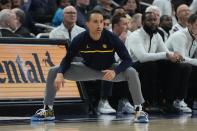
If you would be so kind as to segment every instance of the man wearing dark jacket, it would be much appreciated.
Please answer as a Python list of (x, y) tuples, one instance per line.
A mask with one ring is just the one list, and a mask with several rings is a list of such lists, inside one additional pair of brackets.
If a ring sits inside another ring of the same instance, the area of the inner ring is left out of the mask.
[[(88, 30), (80, 34), (74, 38), (68, 50), (67, 55), (63, 59), (59, 67), (54, 67), (49, 70), (47, 82), (46, 87), (46, 93), (44, 101), (44, 109), (38, 111), (32, 118), (32, 120), (54, 120), (55, 118), (53, 108), (53, 104), (56, 92), (58, 90), (64, 85), (64, 79), (74, 80), (79, 81), (98, 80), (117, 81), (127, 81), (129, 88), (135, 107), (136, 113), (135, 122), (141, 122), (145, 123), (149, 122), (147, 114), (142, 111), (142, 107), (141, 105), (144, 101), (141, 91), (141, 87), (139, 79), (138, 74), (134, 68), (132, 68), (132, 61), (126, 48), (118, 37), (106, 30), (103, 30), (104, 23), (102, 12), (94, 10), (88, 14), (87, 19), (87, 26)], [(72, 62), (73, 59), (79, 52), (83, 58), (83, 62)], [(122, 60), (120, 64), (115, 64), (115, 60), (114, 56), (115, 52), (117, 53), (121, 60)]]

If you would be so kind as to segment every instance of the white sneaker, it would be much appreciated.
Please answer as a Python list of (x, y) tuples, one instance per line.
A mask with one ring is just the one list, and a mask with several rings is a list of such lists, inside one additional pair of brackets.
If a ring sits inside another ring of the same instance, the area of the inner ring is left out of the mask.
[(149, 118), (147, 113), (143, 111), (137, 111), (135, 115), (135, 117), (134, 122), (137, 123), (148, 123), (149, 122)]
[(98, 113), (105, 114), (112, 114), (116, 113), (116, 110), (111, 107), (108, 101), (109, 100), (100, 100), (98, 106)]
[(185, 100), (176, 100), (173, 102), (173, 106), (180, 111), (184, 113), (192, 113), (191, 107), (190, 109), (185, 102), (183, 101)]
[(118, 108), (118, 113), (123, 113), (130, 114), (134, 114), (135, 113), (135, 109), (134, 108), (130, 103), (128, 100), (129, 99), (121, 99), (120, 101), (119, 99)]

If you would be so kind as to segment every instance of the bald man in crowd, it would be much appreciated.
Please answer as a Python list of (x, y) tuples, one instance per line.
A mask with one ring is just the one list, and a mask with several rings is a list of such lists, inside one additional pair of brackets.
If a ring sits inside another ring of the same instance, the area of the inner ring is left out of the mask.
[(189, 8), (186, 4), (183, 4), (179, 6), (176, 11), (176, 15), (178, 20), (177, 19), (177, 24), (175, 24), (172, 28), (171, 33), (173, 33), (179, 30), (187, 29), (186, 28), (188, 19), (191, 14), (191, 12)]

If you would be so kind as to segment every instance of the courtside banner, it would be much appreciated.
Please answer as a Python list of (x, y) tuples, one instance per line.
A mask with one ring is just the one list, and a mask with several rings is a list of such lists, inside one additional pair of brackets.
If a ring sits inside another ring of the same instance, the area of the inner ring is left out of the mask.
[[(60, 63), (62, 59), (66, 54), (66, 50), (65, 46), (58, 45), (54, 45), (30, 44), (5, 44), (1, 43), (0, 46), (0, 100), (19, 99), (39, 99), (44, 97), (44, 91), (45, 89), (47, 76), (49, 68)], [(80, 97), (76, 82), (72, 81), (66, 81), (63, 89), (62, 87), (58, 93), (57, 91), (57, 98), (78, 98)]]

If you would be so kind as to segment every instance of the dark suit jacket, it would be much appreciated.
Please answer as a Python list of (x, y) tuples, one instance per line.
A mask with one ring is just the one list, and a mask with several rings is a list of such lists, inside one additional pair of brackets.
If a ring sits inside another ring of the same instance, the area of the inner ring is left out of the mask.
[(20, 37), (20, 35), (18, 35), (7, 29), (0, 29), (0, 33), (2, 37)]
[(16, 30), (15, 33), (16, 34), (17, 34), (23, 37), (32, 37), (28, 29), (22, 26)]

